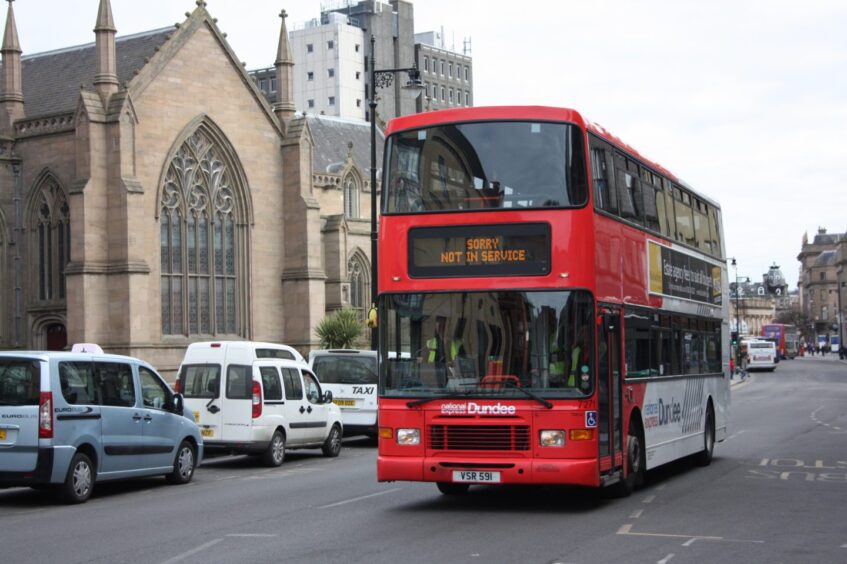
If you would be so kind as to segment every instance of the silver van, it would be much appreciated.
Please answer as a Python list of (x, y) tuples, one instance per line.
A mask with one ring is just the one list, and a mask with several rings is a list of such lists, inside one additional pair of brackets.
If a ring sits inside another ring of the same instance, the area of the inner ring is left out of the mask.
[(190, 412), (184, 409), (182, 396), (174, 393), (150, 365), (135, 358), (117, 355), (64, 352), (1, 352), (0, 357), (0, 488), (25, 486), (36, 487), (54, 486), (60, 497), (70, 503), (81, 503), (89, 498), (97, 481), (165, 474), (169, 482), (180, 484), (189, 482), (203, 455), (203, 440)]

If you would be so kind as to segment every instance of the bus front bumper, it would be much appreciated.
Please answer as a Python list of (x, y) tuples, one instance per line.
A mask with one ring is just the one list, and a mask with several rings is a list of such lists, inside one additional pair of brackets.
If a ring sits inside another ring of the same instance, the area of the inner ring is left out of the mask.
[(499, 473), (499, 484), (551, 484), (593, 486), (600, 486), (598, 463), (597, 459), (501, 459), (464, 457), (450, 458), (404, 457), (379, 455), (377, 463), (378, 481), (383, 482), (399, 481), (454, 482), (454, 472), (473, 470)]

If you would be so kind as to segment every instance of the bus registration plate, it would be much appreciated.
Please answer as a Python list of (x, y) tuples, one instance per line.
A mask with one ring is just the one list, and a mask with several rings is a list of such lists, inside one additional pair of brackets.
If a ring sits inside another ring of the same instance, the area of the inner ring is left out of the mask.
[(5, 429), (0, 429), (0, 441), (5, 441), (7, 437), (7, 433)]
[(500, 483), (500, 472), (466, 470), (468, 471), (453, 471), (453, 481), (456, 482), (493, 483)]

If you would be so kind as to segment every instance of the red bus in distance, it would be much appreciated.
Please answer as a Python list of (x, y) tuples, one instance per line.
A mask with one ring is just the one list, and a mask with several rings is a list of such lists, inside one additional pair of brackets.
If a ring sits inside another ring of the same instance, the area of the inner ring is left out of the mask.
[(571, 484), (607, 488), (625, 496), (641, 483), (646, 470), (691, 454), (708, 465), (716, 442), (726, 438), (729, 401), (729, 341), (727, 283), (720, 206), (573, 110), (543, 107), (477, 107), (425, 113), (393, 119), (387, 129), (379, 237), (379, 440), (377, 468), (379, 481), (433, 481), (442, 493), (457, 496), (475, 484)]

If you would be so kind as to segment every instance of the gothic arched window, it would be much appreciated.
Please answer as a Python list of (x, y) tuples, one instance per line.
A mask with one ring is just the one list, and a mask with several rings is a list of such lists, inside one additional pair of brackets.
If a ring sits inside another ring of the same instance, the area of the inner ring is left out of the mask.
[(70, 259), (70, 217), (68, 201), (62, 189), (53, 177), (48, 176), (36, 192), (34, 214), (33, 218), (38, 287), (38, 299), (42, 301), (64, 299), (66, 295), (65, 269)]
[(238, 216), (237, 191), (233, 183), (235, 176), (225, 160), (221, 149), (203, 129), (198, 129), (181, 146), (168, 166), (163, 188), (160, 225), (161, 275), (161, 309), (163, 334), (178, 335), (203, 335), (237, 334), (241, 332), (238, 294), (245, 278), (239, 268), (239, 245), (243, 243), (237, 225), (245, 219)]
[(369, 290), (367, 270), (363, 257), (357, 252), (348, 260), (348, 278), (350, 286), (350, 304), (354, 309), (358, 310), (363, 314), (369, 302)]
[(352, 218), (359, 218), (359, 200), (358, 196), (359, 192), (357, 184), (353, 176), (348, 174), (343, 181), (344, 213), (345, 217)]

